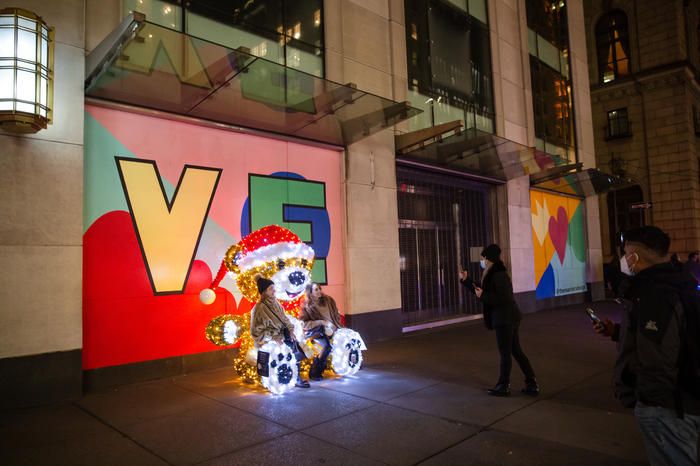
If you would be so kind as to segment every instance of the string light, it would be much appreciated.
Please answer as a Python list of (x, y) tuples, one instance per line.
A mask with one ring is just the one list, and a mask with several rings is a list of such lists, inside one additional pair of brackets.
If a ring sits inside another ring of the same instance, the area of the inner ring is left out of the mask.
[(239, 338), (244, 327), (245, 317), (240, 315), (225, 314), (216, 317), (212, 319), (206, 328), (205, 333), (206, 338), (212, 343), (218, 346), (227, 346), (235, 344)]
[[(323, 351), (317, 341), (306, 339), (303, 324), (297, 317), (305, 297), (304, 290), (311, 279), (311, 272), (314, 262), (314, 250), (301, 241), (299, 237), (289, 230), (276, 225), (269, 225), (253, 232), (228, 249), (210, 289), (203, 290), (199, 297), (205, 305), (213, 303), (217, 295), (214, 291), (227, 272), (236, 273), (236, 283), (243, 296), (251, 302), (258, 301), (257, 277), (261, 276), (275, 282), (276, 296), (291, 321), (296, 340), (306, 347), (306, 353), (317, 356)], [(299, 371), (308, 374), (313, 358), (305, 358), (299, 366), (291, 349), (285, 344), (270, 340), (265, 342), (259, 350), (270, 353), (267, 378), (258, 374), (257, 361), (258, 351), (250, 332), (251, 312), (241, 315), (226, 314), (214, 318), (207, 327), (205, 332), (207, 339), (215, 345), (226, 346), (239, 341), (240, 347), (233, 361), (233, 369), (243, 381), (250, 383), (260, 383), (272, 393), (282, 394), (295, 385)], [(328, 366), (338, 375), (353, 375), (359, 370), (362, 363), (362, 351), (367, 349), (358, 332), (344, 328), (336, 331), (331, 341), (332, 346)]]
[(298, 376), (297, 360), (289, 346), (284, 343), (279, 343), (271, 339), (258, 350), (269, 353), (268, 368), (268, 376), (261, 377), (261, 382), (264, 387), (274, 394), (282, 394), (294, 387)]
[(354, 375), (359, 371), (363, 360), (362, 351), (368, 349), (359, 333), (351, 329), (345, 328), (341, 328), (336, 331), (332, 339), (332, 347), (329, 359), (330, 366), (336, 374), (341, 376)]

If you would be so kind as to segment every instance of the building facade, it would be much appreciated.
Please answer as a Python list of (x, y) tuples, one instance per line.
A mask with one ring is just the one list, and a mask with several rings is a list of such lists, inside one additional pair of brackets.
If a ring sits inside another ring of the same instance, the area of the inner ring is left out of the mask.
[(519, 304), (525, 312), (602, 297), (602, 252), (597, 195), (579, 182), (595, 168), (583, 7), (582, 1), (508, 0), (273, 1), (237, 2), (132, 0), (70, 1), (55, 5), (26, 0), (19, 5), (42, 16), (55, 30), (54, 122), (49, 128), (29, 136), (2, 132), (3, 254), (0, 369), (13, 382), (3, 385), (4, 399), (10, 406), (78, 396), (84, 390), (230, 363), (231, 349), (215, 352), (203, 336), (203, 328), (215, 314), (246, 312), (250, 307), (229, 275), (222, 283), (220, 299), (207, 308), (197, 297), (216, 275), (224, 251), (252, 231), (269, 224), (286, 225), (317, 252), (312, 276), (340, 303), (347, 323), (370, 340), (399, 337), (405, 332), (478, 318), (479, 306), (456, 282), (460, 267), (478, 275), (479, 250), (492, 241), (501, 244)]
[(592, 105), (597, 163), (613, 173), (633, 179), (638, 185), (600, 197), (602, 232), (605, 260), (612, 259), (620, 240), (619, 234), (628, 228), (644, 224), (653, 224), (668, 232), (672, 239), (671, 252), (678, 253), (685, 260), (685, 255), (700, 248), (700, 183), (698, 167), (698, 90), (698, 67), (700, 56), (698, 45), (698, 1), (636, 1), (585, 1), (585, 8)]

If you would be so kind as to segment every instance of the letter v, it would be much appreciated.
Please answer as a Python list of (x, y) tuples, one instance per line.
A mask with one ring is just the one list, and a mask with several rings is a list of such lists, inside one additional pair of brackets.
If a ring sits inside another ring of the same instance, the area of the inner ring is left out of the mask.
[(154, 294), (171, 294), (180, 293), (184, 290), (216, 188), (221, 174), (221, 169), (185, 165), (172, 198), (169, 202), (155, 161), (115, 157), (122, 185)]

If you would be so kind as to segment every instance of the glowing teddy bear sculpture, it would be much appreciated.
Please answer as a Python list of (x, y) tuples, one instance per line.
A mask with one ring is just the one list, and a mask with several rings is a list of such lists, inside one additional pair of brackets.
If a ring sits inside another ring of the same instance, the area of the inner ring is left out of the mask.
[[(237, 286), (244, 297), (253, 304), (258, 300), (257, 277), (261, 276), (274, 282), (277, 298), (294, 326), (294, 334), (299, 342), (305, 342), (304, 329), (301, 321), (297, 318), (305, 296), (304, 292), (307, 284), (311, 283), (311, 272), (314, 261), (314, 250), (289, 230), (276, 225), (269, 225), (251, 233), (229, 248), (225, 255), (220, 268), (210, 287), (200, 292), (200, 300), (205, 304), (212, 304), (216, 298), (215, 290), (228, 272), (235, 274)], [(297, 360), (287, 345), (270, 340), (265, 342), (260, 348), (256, 348), (250, 333), (251, 313), (240, 315), (225, 314), (214, 318), (206, 328), (206, 336), (214, 345), (225, 346), (241, 341), (239, 351), (233, 362), (234, 369), (242, 379), (248, 382), (259, 382), (272, 393), (281, 394), (293, 387), (297, 377)], [(366, 347), (360, 335), (351, 329), (342, 328), (336, 331), (332, 339), (330, 366), (338, 375), (353, 375), (360, 369), (362, 362), (362, 352)], [(258, 350), (269, 354), (266, 367), (258, 368)], [(316, 350), (312, 342), (306, 342), (309, 351)], [(268, 375), (260, 377), (259, 372)], [(304, 367), (308, 369), (308, 359)]]

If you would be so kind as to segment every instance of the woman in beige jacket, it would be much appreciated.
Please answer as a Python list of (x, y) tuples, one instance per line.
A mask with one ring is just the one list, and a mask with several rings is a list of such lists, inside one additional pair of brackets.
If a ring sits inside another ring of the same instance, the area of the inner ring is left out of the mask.
[[(260, 347), (269, 340), (274, 340), (280, 343), (284, 342), (293, 350), (298, 365), (306, 357), (294, 335), (293, 326), (283, 309), (275, 297), (275, 289), (274, 282), (261, 277), (256, 280), (260, 298), (252, 310), (250, 328), (251, 336), (256, 341), (256, 346)], [(309, 388), (309, 382), (302, 379), (299, 374), (295, 387)]]
[(322, 376), (327, 364), (327, 359), (331, 349), (331, 344), (330, 339), (334, 333), (338, 328), (342, 328), (341, 317), (336, 304), (333, 298), (323, 293), (321, 287), (316, 283), (312, 283), (306, 286), (306, 300), (301, 312), (300, 319), (303, 322), (307, 337), (312, 338), (321, 345), (322, 349), (321, 354), (315, 358), (309, 373), (310, 380), (321, 380)]

